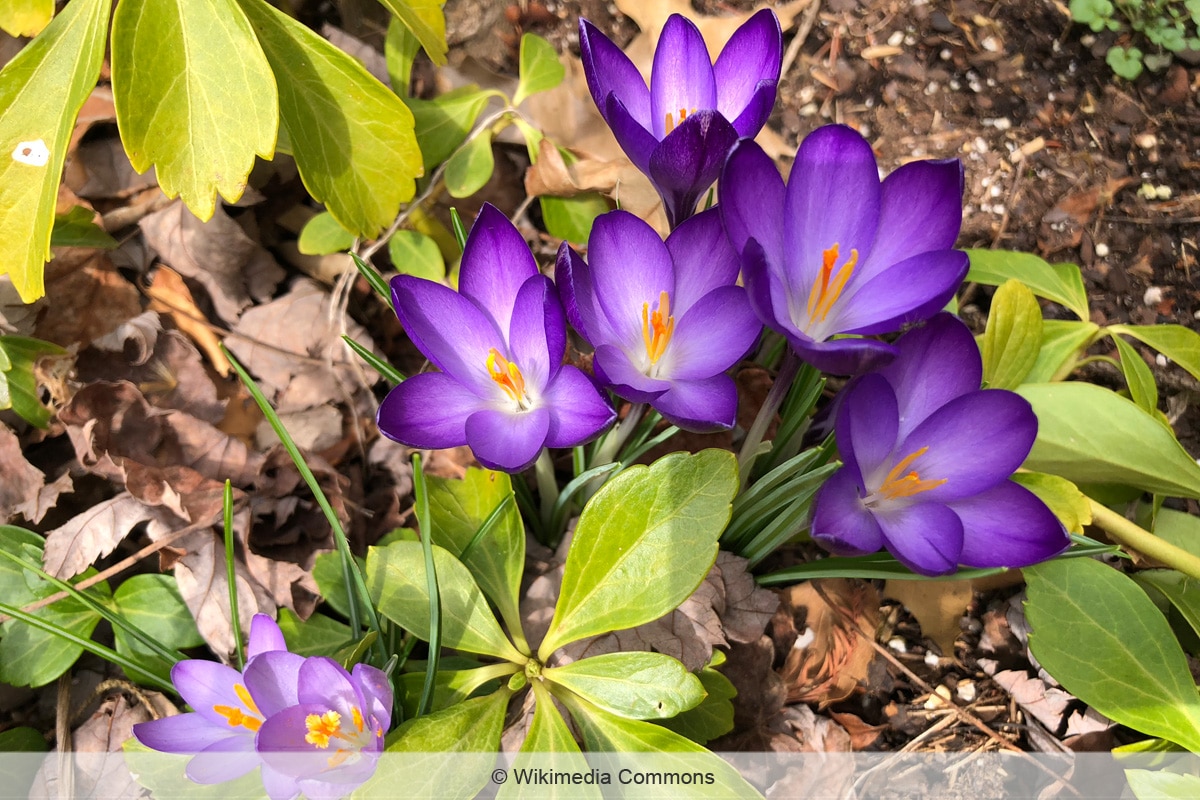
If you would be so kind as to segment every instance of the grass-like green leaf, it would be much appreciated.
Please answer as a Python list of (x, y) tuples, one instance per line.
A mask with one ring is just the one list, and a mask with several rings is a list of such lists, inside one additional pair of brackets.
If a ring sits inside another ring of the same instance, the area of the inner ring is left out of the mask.
[(1196, 378), (1200, 380), (1200, 333), (1180, 325), (1128, 325), (1120, 324), (1108, 327), (1108, 331), (1113, 334), (1124, 333), (1151, 347), (1178, 364)]
[(1114, 721), (1148, 734), (1169, 739), (1193, 751), (1200, 750), (1200, 697), (1183, 652), (1162, 613), (1131, 579), (1111, 567), (1089, 559), (1054, 560), (1024, 570), (1028, 590), (1025, 611), (1031, 625), (1030, 648), (1042, 666), (1069, 692)]
[(379, 0), (385, 7), (392, 11), (396, 18), (412, 32), (435, 65), (445, 66), (448, 49), (446, 37), (445, 18), (442, 10), (443, 0)]
[(1033, 405), (1039, 421), (1038, 437), (1024, 466), (1030, 470), (1058, 475), (1076, 483), (1118, 484), (1172, 496), (1200, 497), (1200, 467), (1182, 447), (1169, 429), (1132, 402), (1102, 387), (1081, 382), (1026, 384), (1016, 391)]
[(1119, 335), (1114, 334), (1112, 338), (1119, 352), (1121, 368), (1132, 400), (1147, 413), (1154, 414), (1158, 404), (1158, 392), (1152, 372), (1136, 349)]
[(620, 716), (636, 719), (665, 719), (695, 706), (704, 698), (704, 690), (698, 678), (687, 670), (677, 659), (660, 653), (646, 652), (614, 652), (581, 659), (561, 667), (545, 668), (542, 673), (545, 679), (566, 688), (597, 706)]
[(538, 653), (543, 662), (562, 645), (591, 635), (633, 627), (654, 620), (676, 608), (699, 585), (715, 561), (718, 538), (729, 519), (731, 502), (737, 490), (737, 465), (732, 452), (707, 449), (697, 454), (673, 453), (647, 467), (635, 466), (609, 480), (583, 509), (567, 560), (561, 591), (551, 625)]
[(54, 13), (55, 0), (7, 0), (0, 7), (0, 29), (14, 37), (33, 37), (43, 30), (50, 21)]
[(998, 286), (1011, 279), (1015, 279), (1026, 285), (1037, 295), (1056, 302), (1072, 311), (1081, 320), (1089, 320), (1087, 296), (1079, 268), (1072, 264), (1050, 264), (1033, 254), (1001, 250), (969, 249), (970, 269), (965, 280), (994, 286)]
[(1041, 347), (1043, 318), (1040, 307), (1032, 291), (1019, 281), (1009, 280), (1000, 286), (994, 294), (985, 331), (980, 342), (985, 384), (991, 388), (1014, 389), (1022, 383), (1035, 364)]
[(235, 0), (126, 0), (117, 4), (112, 30), (112, 79), (114, 104), (123, 144), (133, 166), (142, 173), (154, 165), (159, 186), (170, 197), (179, 196), (200, 220), (208, 220), (214, 212), (217, 192), (230, 203), (242, 197), (256, 154), (269, 159), (274, 152), (279, 121), (278, 97), (272, 72), (246, 18)]
[(0, 275), (8, 273), (23, 302), (31, 302), (44, 295), (44, 263), (50, 259), (50, 242), (60, 181), (70, 137), (78, 111), (95, 85), (102, 63), (111, 4), (110, 0), (74, 0), (0, 71), (0, 196), (0, 242), (4, 243), (4, 256), (0, 261)]
[(513, 98), (513, 105), (518, 106), (531, 95), (552, 89), (559, 85), (565, 76), (565, 68), (560, 62), (554, 47), (550, 42), (534, 33), (526, 32), (521, 38), (519, 52), (519, 82)]
[(279, 90), (279, 110), (303, 184), (314, 198), (320, 202), (346, 230), (361, 238), (374, 238), (395, 219), (402, 204), (414, 197), (416, 177), (422, 174), (421, 158), (413, 133), (413, 117), (404, 103), (355, 60), (297, 21), (259, 0), (237, 0), (247, 15), (273, 71)]

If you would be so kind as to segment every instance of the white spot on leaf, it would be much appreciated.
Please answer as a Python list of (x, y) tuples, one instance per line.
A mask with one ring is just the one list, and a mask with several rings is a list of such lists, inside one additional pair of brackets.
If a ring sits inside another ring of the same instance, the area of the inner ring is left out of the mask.
[(32, 141), (25, 141), (18, 143), (12, 154), (13, 160), (30, 166), (41, 167), (47, 164), (51, 153), (42, 139)]

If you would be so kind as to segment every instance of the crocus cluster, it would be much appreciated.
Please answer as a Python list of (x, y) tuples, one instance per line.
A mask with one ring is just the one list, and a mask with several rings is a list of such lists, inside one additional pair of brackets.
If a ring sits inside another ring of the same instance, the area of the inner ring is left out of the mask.
[(233, 780), (259, 767), (263, 786), (271, 800), (291, 800), (301, 795), (314, 799), (343, 797), (373, 774), (391, 719), (393, 696), (387, 677), (377, 668), (359, 663), (350, 673), (331, 658), (302, 656), (288, 652), (280, 629), (268, 616), (260, 614), (253, 618), (247, 649), (247, 662), (243, 672), (209, 660), (180, 660), (171, 671), (172, 683), (193, 711), (135, 725), (133, 733), (143, 745), (162, 752), (192, 754), (185, 773), (196, 783), (212, 784)]
[(897, 357), (884, 368), (856, 379), (843, 390), (836, 418), (836, 437), (843, 467), (829, 478), (816, 495), (811, 537), (838, 555), (859, 555), (886, 549), (913, 571), (927, 575), (948, 574), (961, 565), (972, 567), (1022, 567), (1053, 557), (1070, 543), (1062, 524), (1038, 497), (1009, 478), (1029, 454), (1037, 433), (1037, 419), (1028, 402), (1011, 391), (981, 388), (982, 366), (979, 350), (967, 326), (949, 314), (940, 314), (923, 327), (908, 332), (896, 342)]

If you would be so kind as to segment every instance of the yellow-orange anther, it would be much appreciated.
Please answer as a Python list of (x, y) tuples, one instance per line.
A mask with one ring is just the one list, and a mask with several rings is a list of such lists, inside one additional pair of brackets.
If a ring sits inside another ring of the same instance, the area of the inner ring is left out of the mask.
[(651, 364), (657, 363), (664, 353), (671, 339), (675, 326), (674, 317), (670, 315), (670, 307), (668, 291), (661, 291), (656, 311), (650, 312), (648, 303), (643, 303), (642, 316), (642, 331), (647, 353)]
[(903, 474), (912, 464), (917, 459), (927, 451), (929, 447), (922, 447), (897, 463), (889, 472), (875, 494), (888, 499), (895, 499), (909, 497), (935, 488), (945, 483), (948, 479), (922, 479), (916, 469)]
[(305, 737), (305, 741), (319, 748), (324, 749), (328, 747), (331, 738), (340, 738), (340, 728), (341, 716), (338, 712), (331, 710), (322, 715), (312, 714), (306, 716), (306, 727), (308, 732)]
[(364, 729), (364, 719), (362, 713), (357, 707), (352, 707), (352, 713), (353, 721), (357, 731), (361, 733)]
[(241, 708), (225, 705), (213, 705), (214, 712), (226, 719), (231, 727), (244, 727), (249, 730), (257, 732), (262, 725), (261, 713), (245, 686), (241, 684), (235, 684), (234, 691), (251, 714), (247, 714)]
[(839, 257), (839, 244), (835, 243), (823, 252), (823, 262), (822, 267), (810, 291), (807, 307), (808, 318), (812, 321), (823, 321), (840, 296), (853, 272), (858, 256), (857, 249), (852, 249), (849, 257), (835, 275), (834, 270)]
[(671, 133), (677, 125), (682, 123), (687, 117), (689, 113), (694, 114), (696, 109), (689, 110), (684, 108), (679, 108), (677, 115), (670, 112), (665, 113), (665, 135)]
[(491, 347), (486, 364), (490, 377), (519, 405), (524, 406), (527, 399), (525, 381), (521, 372), (516, 364), (507, 360), (497, 349)]

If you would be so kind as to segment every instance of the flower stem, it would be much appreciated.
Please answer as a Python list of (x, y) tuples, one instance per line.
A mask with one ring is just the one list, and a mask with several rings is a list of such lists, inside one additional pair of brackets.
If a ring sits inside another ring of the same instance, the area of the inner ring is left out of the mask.
[(760, 446), (771, 421), (778, 411), (800, 367), (800, 360), (789, 346), (784, 352), (783, 359), (769, 393), (745, 438), (738, 458), (740, 479), (739, 492), (745, 489), (752, 469), (759, 454)]
[(535, 476), (538, 487), (540, 500), (540, 513), (543, 529), (546, 536), (552, 539), (557, 535), (556, 531), (551, 530), (555, 507), (559, 494), (559, 489), (555, 476), (554, 466), (548, 449), (543, 448), (534, 465)]
[(626, 415), (603, 439), (589, 467), (593, 468), (614, 462), (619, 454), (622, 447), (637, 427), (646, 409), (646, 403), (633, 403)]
[(1114, 541), (1125, 547), (1136, 551), (1196, 579), (1200, 579), (1200, 558), (1157, 536), (1091, 498), (1087, 498), (1092, 514), (1092, 523), (1106, 532)]

